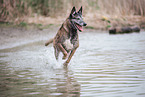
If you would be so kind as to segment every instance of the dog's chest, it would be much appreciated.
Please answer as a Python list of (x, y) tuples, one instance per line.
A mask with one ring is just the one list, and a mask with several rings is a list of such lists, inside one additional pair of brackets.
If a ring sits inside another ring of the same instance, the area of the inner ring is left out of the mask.
[(68, 39), (66, 39), (63, 44), (67, 50), (69, 50), (73, 49), (73, 44), (71, 42), (70, 38)]

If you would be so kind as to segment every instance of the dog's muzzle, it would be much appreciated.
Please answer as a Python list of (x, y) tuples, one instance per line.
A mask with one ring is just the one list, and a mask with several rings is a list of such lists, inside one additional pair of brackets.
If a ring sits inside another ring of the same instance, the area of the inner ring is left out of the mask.
[(86, 26), (88, 24), (84, 23), (83, 26)]

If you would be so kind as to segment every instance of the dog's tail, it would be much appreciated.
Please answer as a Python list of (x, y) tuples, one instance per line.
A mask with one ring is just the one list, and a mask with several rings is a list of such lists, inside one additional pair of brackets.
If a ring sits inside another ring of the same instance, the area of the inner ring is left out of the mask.
[(52, 43), (54, 38), (53, 38), (49, 40), (45, 43), (45, 46), (47, 46), (51, 43)]

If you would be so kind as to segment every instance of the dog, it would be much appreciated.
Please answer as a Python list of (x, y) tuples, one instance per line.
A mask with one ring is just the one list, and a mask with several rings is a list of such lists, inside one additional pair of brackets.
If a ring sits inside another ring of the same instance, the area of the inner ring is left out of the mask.
[(67, 57), (67, 59), (64, 64), (66, 66), (68, 65), (77, 48), (79, 47), (79, 42), (78, 31), (82, 32), (83, 30), (83, 26), (84, 26), (88, 25), (83, 21), (82, 12), (82, 5), (78, 12), (76, 12), (76, 8), (74, 7), (73, 7), (69, 16), (64, 22), (61, 26), (56, 35), (53, 39), (48, 40), (45, 44), (45, 46), (46, 46), (53, 42), (54, 51), (56, 60), (58, 60), (59, 54), (61, 51), (63, 54), (63, 58), (61, 58), (65, 60)]

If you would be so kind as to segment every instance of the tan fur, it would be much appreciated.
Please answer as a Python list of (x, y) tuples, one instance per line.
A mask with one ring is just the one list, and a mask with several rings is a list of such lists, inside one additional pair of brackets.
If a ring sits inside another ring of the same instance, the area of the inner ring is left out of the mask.
[[(57, 60), (58, 58), (59, 52), (62, 52), (64, 56), (63, 57), (62, 59), (66, 59), (68, 56), (68, 58), (64, 64), (65, 65), (67, 65), (70, 61), (72, 57), (79, 45), (78, 35), (78, 31), (76, 34), (76, 39), (72, 40), (72, 41), (71, 40), (69, 36), (70, 33), (72, 33), (71, 30), (72, 32), (71, 28), (71, 24), (69, 20), (70, 19), (66, 19), (64, 23), (62, 25), (58, 31), (56, 35), (53, 39), (48, 40), (45, 44), (45, 46), (47, 46), (51, 43), (53, 42), (54, 50), (55, 48), (55, 56)], [(71, 42), (75, 40), (75, 43), (72, 44)]]
[(66, 67), (70, 61), (76, 50), (79, 46), (78, 30), (81, 31), (83, 31), (82, 26), (86, 26), (87, 24), (83, 21), (82, 14), (82, 5), (80, 9), (77, 13), (75, 7), (73, 7), (69, 17), (66, 19), (58, 31), (55, 37), (53, 38), (55, 39), (51, 39), (46, 42), (45, 45), (46, 46), (53, 42), (54, 52), (55, 50), (55, 57), (57, 61), (58, 59), (59, 53), (62, 52), (63, 54), (63, 58), (61, 59), (66, 59), (65, 63), (64, 64)]

